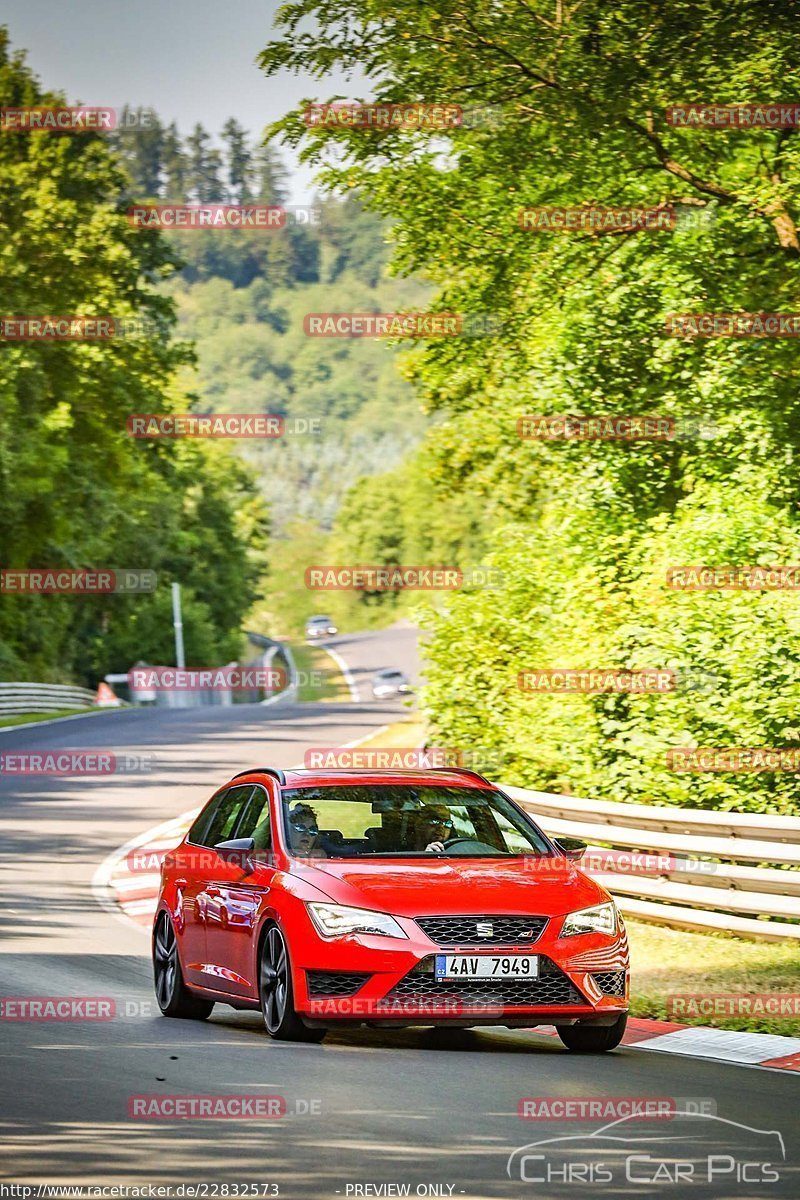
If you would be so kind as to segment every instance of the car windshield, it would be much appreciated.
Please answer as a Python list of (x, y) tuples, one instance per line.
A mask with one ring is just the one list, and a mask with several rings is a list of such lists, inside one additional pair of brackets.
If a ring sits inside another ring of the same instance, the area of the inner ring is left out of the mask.
[(540, 856), (554, 853), (543, 834), (499, 792), (489, 789), (403, 784), (356, 785), (303, 787), (283, 790), (283, 820), (289, 852), (298, 857), (341, 858), (371, 856), (392, 857), (443, 856), (476, 857)]

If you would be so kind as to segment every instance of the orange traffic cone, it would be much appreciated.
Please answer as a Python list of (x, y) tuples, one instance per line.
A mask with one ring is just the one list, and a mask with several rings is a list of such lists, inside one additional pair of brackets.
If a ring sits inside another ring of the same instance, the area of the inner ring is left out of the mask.
[(108, 683), (102, 681), (99, 684), (94, 702), (96, 706), (104, 707), (119, 706), (121, 702)]

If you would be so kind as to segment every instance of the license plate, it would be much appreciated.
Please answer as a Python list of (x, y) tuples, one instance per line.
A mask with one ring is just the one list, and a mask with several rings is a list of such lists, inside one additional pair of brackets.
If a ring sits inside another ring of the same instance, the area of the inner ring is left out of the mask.
[(437, 955), (435, 962), (435, 978), (440, 979), (463, 978), (536, 978), (538, 974), (538, 957), (517, 955), (507, 956), (482, 955), (470, 956), (449, 956)]

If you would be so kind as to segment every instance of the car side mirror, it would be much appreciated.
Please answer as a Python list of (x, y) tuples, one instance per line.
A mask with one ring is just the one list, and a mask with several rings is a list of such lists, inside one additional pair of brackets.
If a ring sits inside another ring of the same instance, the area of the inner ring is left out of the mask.
[(555, 847), (568, 859), (577, 861), (581, 860), (587, 848), (587, 843), (580, 839), (568, 837), (553, 839)]
[(233, 839), (217, 843), (214, 848), (223, 860), (232, 865), (238, 865), (249, 871), (254, 870), (251, 856), (255, 848), (255, 840), (251, 837), (247, 838)]

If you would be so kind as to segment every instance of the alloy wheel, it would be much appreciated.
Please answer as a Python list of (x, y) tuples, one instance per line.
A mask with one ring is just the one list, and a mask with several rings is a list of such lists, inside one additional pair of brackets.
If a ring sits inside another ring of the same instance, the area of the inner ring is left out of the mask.
[(173, 1000), (178, 967), (177, 960), (177, 944), (174, 930), (167, 914), (163, 913), (159, 921), (154, 942), (155, 987), (157, 999), (162, 1010), (167, 1008)]
[(260, 987), (262, 996), (264, 1017), (267, 1028), (270, 1033), (278, 1032), (286, 1012), (288, 982), (288, 962), (285, 943), (280, 930), (276, 927), (272, 927), (267, 934), (261, 958)]

